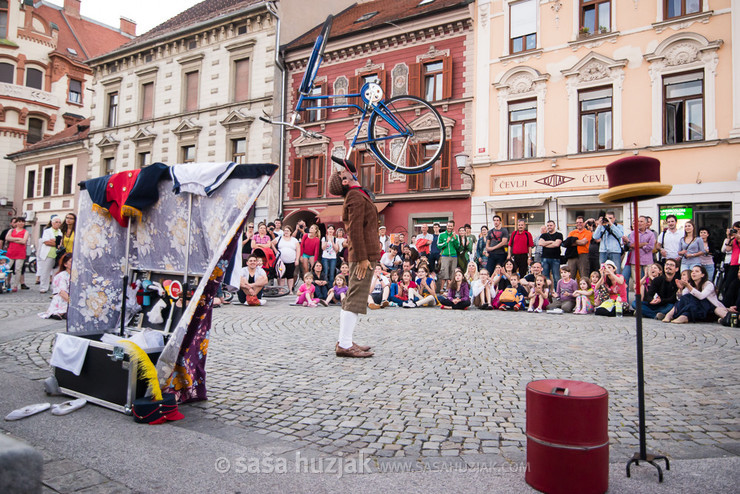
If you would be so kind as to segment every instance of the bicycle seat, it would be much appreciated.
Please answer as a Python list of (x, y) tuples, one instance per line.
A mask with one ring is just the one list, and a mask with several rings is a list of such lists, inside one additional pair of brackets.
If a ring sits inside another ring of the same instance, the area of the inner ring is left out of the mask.
[(346, 159), (340, 158), (335, 156), (331, 156), (332, 161), (343, 167), (352, 173), (352, 174), (356, 174), (357, 172), (355, 165), (350, 161)]

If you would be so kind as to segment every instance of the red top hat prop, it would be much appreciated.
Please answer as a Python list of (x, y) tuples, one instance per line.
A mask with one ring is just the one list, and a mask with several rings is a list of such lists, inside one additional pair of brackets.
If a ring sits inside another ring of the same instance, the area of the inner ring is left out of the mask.
[(600, 200), (607, 203), (623, 203), (651, 199), (669, 194), (673, 186), (660, 183), (660, 162), (656, 158), (641, 156), (632, 156), (617, 160), (610, 164), (606, 168), (609, 186), (609, 190), (599, 195)]
[[(609, 203), (633, 203), (633, 214), (635, 242), (639, 242), (638, 223), (638, 201), (664, 196), (671, 192), (673, 186), (660, 183), (660, 162), (656, 158), (641, 156), (630, 156), (611, 163), (606, 168), (609, 185), (609, 190), (599, 195), (601, 201)], [(627, 477), (630, 477), (630, 468), (633, 463), (639, 465), (640, 460), (652, 464), (658, 470), (659, 482), (663, 482), (663, 472), (654, 460), (665, 460), (666, 470), (670, 470), (670, 465), (667, 457), (647, 453), (646, 440), (644, 385), (643, 347), (642, 324), (642, 305), (641, 290), (638, 273), (635, 278), (636, 335), (637, 356), (640, 451), (634, 454), (627, 464), (626, 469)]]

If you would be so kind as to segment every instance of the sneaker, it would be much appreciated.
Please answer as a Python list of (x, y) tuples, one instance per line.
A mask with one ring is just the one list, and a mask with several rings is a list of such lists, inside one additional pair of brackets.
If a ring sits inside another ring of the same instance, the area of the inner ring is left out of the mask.
[(20, 285), (21, 289), (26, 290), (30, 289), (29, 288), (27, 285), (23, 284)]
[(267, 305), (266, 304), (267, 301), (264, 299), (259, 299), (260, 303), (261, 306)]
[(527, 310), (527, 312), (534, 312), (534, 308), (533, 307), (529, 307)]
[(661, 312), (657, 312), (659, 313), (656, 313), (655, 319), (661, 321), (665, 318), (665, 314)]
[(556, 309), (547, 310), (547, 313), (560, 314), (561, 314), (564, 312), (563, 310), (559, 308), (554, 308)]
[(505, 305), (503, 304), (498, 307), (499, 310), (504, 311), (508, 310), (508, 307)]
[(380, 309), (381, 306), (375, 303), (370, 303), (369, 302), (368, 307), (373, 310)]
[(541, 308), (537, 308), (533, 310), (535, 311), (533, 312), (538, 313), (542, 313), (542, 309)]
[(389, 306), (389, 302), (385, 300), (383, 300), (381, 304), (380, 303), (381, 307), (381, 308), (385, 308)]
[(416, 306), (416, 304), (412, 301), (408, 301), (403, 303), (403, 307), (406, 308), (415, 308)]
[(389, 305), (391, 307), (398, 307), (398, 304), (394, 302), (390, 302)]
[(442, 305), (439, 307), (444, 310), (451, 310), (452, 308), (448, 306)]

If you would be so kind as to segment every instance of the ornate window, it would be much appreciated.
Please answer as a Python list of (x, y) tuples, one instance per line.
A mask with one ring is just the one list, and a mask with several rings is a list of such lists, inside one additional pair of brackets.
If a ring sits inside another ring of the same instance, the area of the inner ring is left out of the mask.
[(196, 158), (196, 145), (186, 145), (181, 147), (180, 158), (180, 163), (190, 163), (195, 162)]
[(8, 0), (0, 0), (0, 39), (4, 39), (8, 37)]
[(4, 62), (0, 62), (0, 82), (10, 84), (14, 84), (15, 80), (14, 73), (15, 75), (15, 68), (12, 64)]
[(703, 72), (694, 72), (692, 73), (675, 75), (664, 77), (663, 81), (664, 89), (664, 144), (676, 144), (689, 141), (704, 140), (704, 100), (703, 93), (704, 89)]
[(107, 102), (108, 103), (107, 110), (107, 127), (115, 127), (117, 124), (118, 113), (119, 95), (118, 91), (113, 91), (115, 92), (108, 93)]
[[(422, 174), (417, 174), (409, 175), (407, 181), (409, 191), (444, 190), (449, 189), (451, 185), (450, 160), (450, 148), (449, 141), (445, 141), (442, 154), (429, 171)], [(409, 159), (412, 165), (419, 160), (433, 155), (437, 148), (438, 144), (421, 143), (419, 144), (412, 144), (409, 150)]]
[(75, 104), (82, 105), (82, 82), (74, 79), (70, 79), (69, 83), (68, 102)]
[(43, 89), (43, 73), (41, 70), (33, 68), (26, 68), (26, 86), (40, 90)]
[(652, 128), (650, 144), (654, 145), (687, 143), (694, 140), (714, 140), (718, 138), (718, 132), (716, 126), (716, 89), (715, 76), (718, 59), (717, 51), (722, 44), (722, 40), (709, 41), (699, 33), (682, 32), (667, 38), (658, 45), (653, 53), (644, 56), (650, 64), (648, 72), (651, 80), (652, 98)]
[(498, 91), (499, 123), (499, 160), (517, 159), (542, 156), (544, 149), (544, 103), (548, 74), (541, 74), (531, 67), (521, 66), (510, 70), (503, 75), (500, 82), (493, 85)]
[(317, 156), (306, 156), (293, 159), (292, 191), (292, 199), (320, 198), (324, 196), (324, 190), (326, 159), (322, 154)]
[(27, 143), (32, 144), (40, 141), (43, 137), (43, 120), (36, 118), (28, 118), (28, 126)]
[(612, 149), (612, 87), (580, 91), (578, 96), (579, 100), (580, 152), (587, 152), (607, 150)]
[(231, 139), (232, 157), (232, 161), (238, 164), (246, 164), (246, 138), (237, 138), (235, 139)]

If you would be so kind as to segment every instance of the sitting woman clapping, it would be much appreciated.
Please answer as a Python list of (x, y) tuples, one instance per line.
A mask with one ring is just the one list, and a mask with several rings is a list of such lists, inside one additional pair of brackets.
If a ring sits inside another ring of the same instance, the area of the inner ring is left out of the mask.
[(708, 273), (703, 265), (695, 265), (691, 268), (690, 281), (676, 280), (676, 284), (679, 288), (681, 295), (671, 311), (667, 313), (663, 321), (676, 323), (699, 322), (706, 320), (713, 312), (722, 319), (727, 313), (727, 308), (718, 300), (713, 283), (708, 280)]
[(492, 301), (495, 296), (496, 291), (493, 285), (492, 279), (489, 275), (487, 269), (483, 268), (479, 272), (479, 276), (478, 280), (474, 281), (471, 286), (471, 294), (473, 298), (473, 304), (478, 308), (482, 310), (493, 310)]

